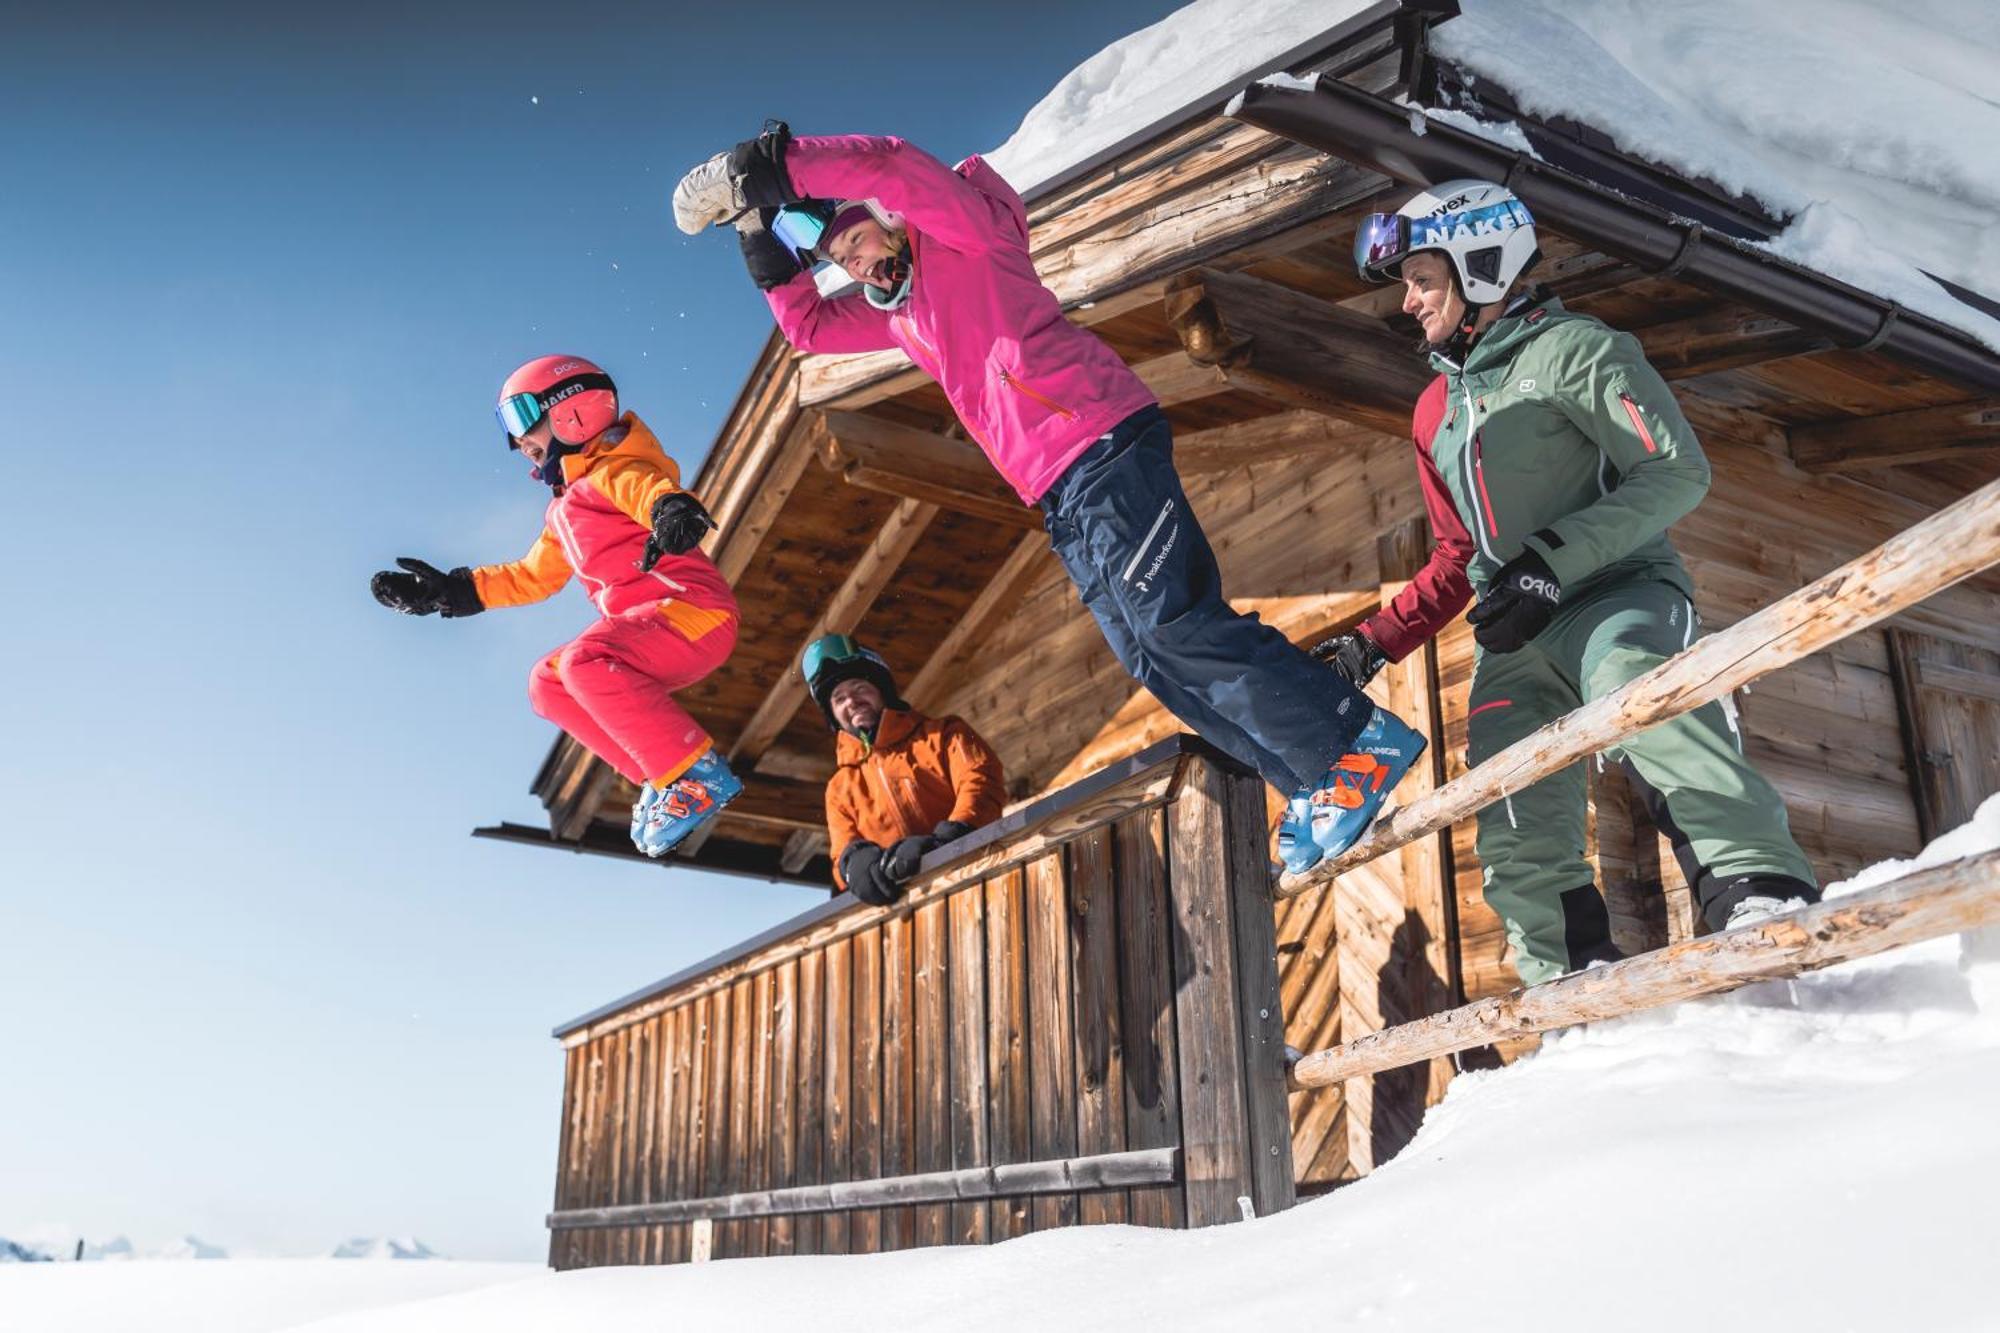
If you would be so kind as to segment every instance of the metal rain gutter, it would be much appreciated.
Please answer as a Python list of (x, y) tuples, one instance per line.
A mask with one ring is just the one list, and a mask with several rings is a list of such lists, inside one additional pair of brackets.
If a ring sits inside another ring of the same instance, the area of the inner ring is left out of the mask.
[(1425, 120), (1421, 133), (1413, 128), (1414, 111), (1334, 80), (1252, 83), (1228, 106), (1231, 117), (1415, 186), (1466, 176), (1503, 182), (1554, 227), (1586, 244), (1663, 276), (1677, 277), (1777, 315), (1803, 328), (1825, 333), (1844, 349), (1879, 350), (1972, 389), (2000, 393), (2000, 355), (1929, 317), (1767, 253), (1750, 249), (1682, 218), (1446, 124)]

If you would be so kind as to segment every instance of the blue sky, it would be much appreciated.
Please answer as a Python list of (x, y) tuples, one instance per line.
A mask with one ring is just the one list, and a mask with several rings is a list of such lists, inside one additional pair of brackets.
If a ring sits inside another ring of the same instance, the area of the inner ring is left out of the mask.
[(999, 144), (1063, 73), (1110, 41), (1172, 12), (1173, 0), (947, 5), (881, 0), (851, 11), (831, 5), (6, 5), (0, 70), (0, 394), (10, 406), (0, 647), (7, 741), (0, 749), (0, 1236), (59, 1225), (155, 1245), (188, 1231), (239, 1250), (314, 1253), (351, 1234), (413, 1233), (457, 1257), (539, 1259), (553, 1171), (561, 1060), (548, 1028), (818, 901), (812, 892), (470, 840), (473, 825), (542, 816), (526, 787), (553, 736), (523, 698), (530, 662), (589, 622), (581, 594), (459, 623), (394, 617), (367, 597), (367, 574), (403, 553), (448, 565), (512, 558), (534, 538), (545, 493), (500, 446), (490, 406), (503, 373), (531, 354), (571, 350), (599, 359), (692, 475), (769, 326), (727, 240), (675, 232), (664, 202), (678, 173), (779, 114), (803, 132), (901, 132), (948, 159)]

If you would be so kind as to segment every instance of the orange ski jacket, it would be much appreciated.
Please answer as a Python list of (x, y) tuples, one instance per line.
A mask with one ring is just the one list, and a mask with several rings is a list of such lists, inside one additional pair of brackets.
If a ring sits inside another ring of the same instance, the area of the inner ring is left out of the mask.
[(661, 603), (670, 620), (685, 619), (691, 637), (737, 610), (732, 590), (700, 547), (662, 558), (644, 572), (637, 567), (650, 532), (652, 506), (660, 497), (682, 489), (677, 465), (637, 416), (630, 413), (578, 453), (562, 458), (565, 487), (548, 504), (543, 531), (522, 560), (476, 568), (471, 572), (481, 601), (488, 609), (546, 600), (576, 575), (600, 613), (609, 617), (648, 603)]
[(839, 870), (841, 854), (852, 841), (863, 840), (888, 848), (905, 837), (930, 835), (937, 824), (950, 819), (977, 827), (998, 819), (1004, 804), (1004, 774), (999, 758), (971, 727), (957, 716), (934, 720), (918, 712), (888, 709), (882, 713), (873, 745), (846, 731), (837, 736), (838, 769), (826, 787), (825, 805), (836, 884), (845, 889)]

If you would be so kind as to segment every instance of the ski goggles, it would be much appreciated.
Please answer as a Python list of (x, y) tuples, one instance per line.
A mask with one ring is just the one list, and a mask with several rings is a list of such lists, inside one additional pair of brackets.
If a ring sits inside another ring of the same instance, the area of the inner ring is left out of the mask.
[(849, 635), (829, 634), (816, 639), (807, 647), (801, 662), (802, 673), (809, 687), (827, 666), (855, 662), (867, 662), (887, 670), (886, 662), (877, 654), (861, 645)]
[(766, 229), (795, 253), (808, 256), (814, 254), (825, 235), (832, 220), (832, 208), (815, 201), (783, 206), (775, 211)]
[(540, 422), (555, 405), (575, 394), (594, 389), (613, 390), (613, 383), (609, 377), (601, 374), (582, 374), (560, 381), (541, 394), (526, 392), (506, 396), (496, 405), (496, 414), (508, 437), (510, 445)]
[(1419, 250), (1442, 247), (1453, 241), (1500, 234), (1533, 224), (1532, 216), (1519, 200), (1507, 199), (1483, 207), (1449, 214), (1435, 214), (1413, 218), (1397, 213), (1371, 213), (1358, 225), (1353, 249), (1357, 271), (1362, 277), (1377, 280), (1396, 277), (1396, 269), (1406, 257)]

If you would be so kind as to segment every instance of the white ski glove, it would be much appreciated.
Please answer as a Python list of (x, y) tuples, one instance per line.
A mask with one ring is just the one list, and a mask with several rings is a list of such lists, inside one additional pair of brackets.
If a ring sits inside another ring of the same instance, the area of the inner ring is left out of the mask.
[(698, 234), (708, 226), (728, 223), (743, 211), (745, 205), (730, 169), (730, 152), (724, 151), (685, 174), (675, 188), (672, 200), (676, 223), (683, 232), (690, 235)]

